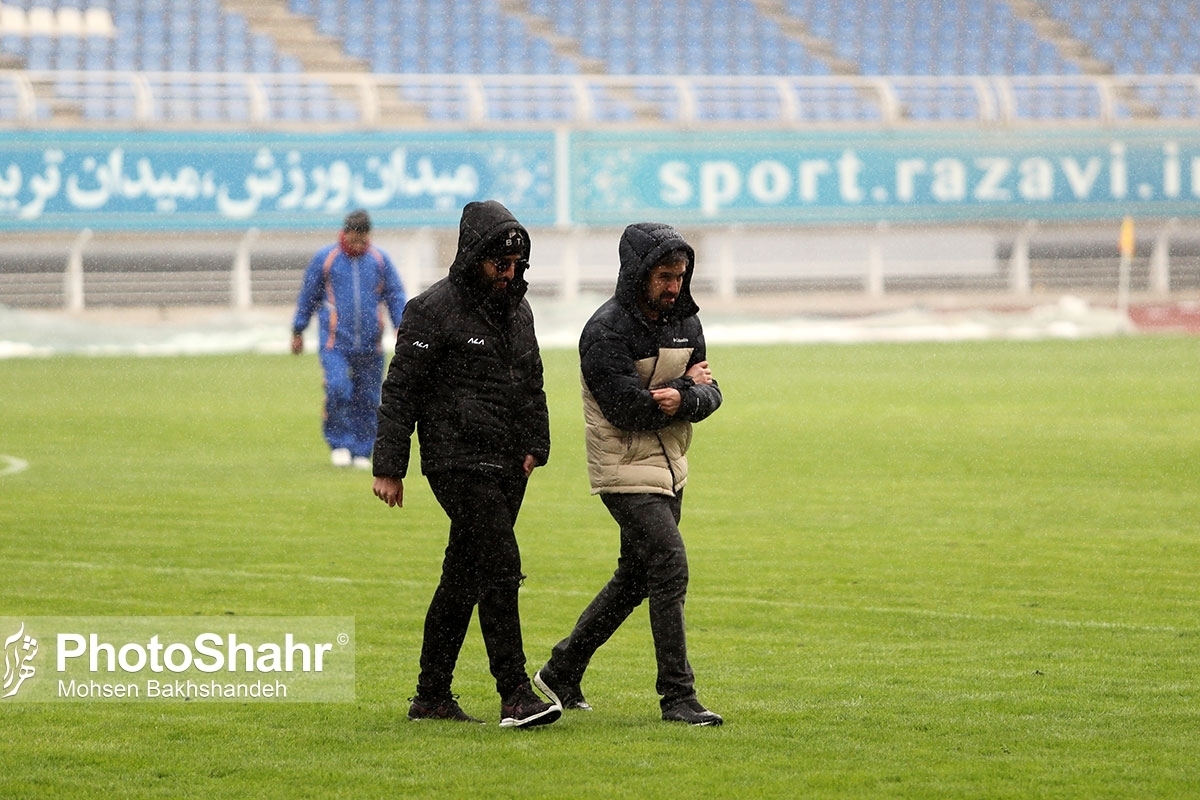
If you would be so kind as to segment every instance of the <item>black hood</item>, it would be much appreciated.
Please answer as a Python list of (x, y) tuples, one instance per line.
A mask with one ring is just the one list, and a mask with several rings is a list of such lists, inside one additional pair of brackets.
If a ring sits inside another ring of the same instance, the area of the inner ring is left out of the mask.
[(517, 230), (524, 241), (523, 258), (508, 286), (508, 297), (516, 299), (523, 297), (528, 285), (524, 277), (530, 251), (530, 240), (528, 232), (505, 206), (495, 200), (468, 203), (464, 208), (460, 222), (458, 249), (455, 259), (449, 270), (449, 278), (456, 284), (482, 297), (483, 290), (479, 283), (479, 264), (497, 242), (508, 237), (511, 231)]
[(686, 252), (688, 261), (679, 296), (669, 316), (674, 319), (682, 319), (696, 314), (699, 310), (689, 290), (694, 269), (695, 257), (694, 250), (672, 226), (662, 223), (645, 222), (629, 225), (622, 235), (619, 246), (620, 267), (615, 294), (617, 301), (630, 312), (637, 312), (639, 299), (648, 273), (667, 253), (678, 249)]

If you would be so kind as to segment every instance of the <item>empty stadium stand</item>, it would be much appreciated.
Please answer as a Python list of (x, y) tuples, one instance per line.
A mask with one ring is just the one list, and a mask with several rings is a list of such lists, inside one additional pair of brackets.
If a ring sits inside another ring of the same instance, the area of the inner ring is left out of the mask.
[(0, 5), (0, 77), (0, 122), (67, 124), (267, 124), (392, 125), (466, 122), (496, 124), (786, 124), (1045, 120), (1192, 119), (1200, 115), (1200, 89), (1192, 77), (1200, 69), (1199, 0), (762, 0), (93, 0), (4, 0)]

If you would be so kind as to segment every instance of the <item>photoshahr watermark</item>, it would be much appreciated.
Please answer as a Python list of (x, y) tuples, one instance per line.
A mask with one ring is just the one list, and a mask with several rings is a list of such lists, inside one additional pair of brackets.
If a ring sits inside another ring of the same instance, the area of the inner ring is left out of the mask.
[(353, 702), (355, 698), (354, 617), (242, 617), (0, 617), (0, 639), (4, 644), (4, 669), (0, 685), (0, 704), (17, 702), (98, 701)]

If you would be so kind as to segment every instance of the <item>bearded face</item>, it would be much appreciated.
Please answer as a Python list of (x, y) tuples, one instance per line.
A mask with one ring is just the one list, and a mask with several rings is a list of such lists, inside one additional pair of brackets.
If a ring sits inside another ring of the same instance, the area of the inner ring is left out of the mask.
[(481, 280), (488, 293), (493, 296), (505, 293), (516, 274), (517, 268), (522, 259), (520, 255), (514, 254), (512, 255), (498, 256), (485, 258), (480, 263), (480, 270)]

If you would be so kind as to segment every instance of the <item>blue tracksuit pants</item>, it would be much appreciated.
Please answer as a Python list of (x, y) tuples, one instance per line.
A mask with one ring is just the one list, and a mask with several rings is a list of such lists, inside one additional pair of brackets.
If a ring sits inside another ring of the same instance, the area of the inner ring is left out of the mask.
[(349, 353), (335, 349), (331, 350), (322, 349), (319, 355), (324, 377), (325, 402), (323, 425), (324, 436), (331, 449), (347, 448), (354, 457), (370, 457), (376, 436), (377, 424), (377, 409), (380, 399), (384, 360), (383, 354), (375, 352)]

